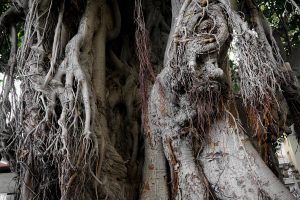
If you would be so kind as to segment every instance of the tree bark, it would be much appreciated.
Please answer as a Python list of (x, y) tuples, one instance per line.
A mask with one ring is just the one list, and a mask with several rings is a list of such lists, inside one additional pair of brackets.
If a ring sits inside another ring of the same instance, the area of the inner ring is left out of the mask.
[[(268, 76), (270, 83), (260, 77), (254, 80), (256, 71), (265, 72), (272, 68), (258, 68), (271, 61), (267, 57), (274, 53), (270, 45), (258, 47), (269, 39), (260, 18), (252, 17), (260, 27), (258, 33), (264, 36), (260, 41), (256, 41), (256, 35), (236, 13), (237, 0), (178, 0), (164, 1), (154, 0), (136, 3), (136, 11), (140, 12), (137, 19), (133, 17), (134, 2), (115, 0), (110, 1), (84, 0), (61, 1), (41, 0), (30, 1), (14, 0), (14, 6), (0, 17), (0, 25), (9, 27), (11, 38), (11, 54), (9, 75), (5, 82), (5, 88), (0, 96), (1, 120), (0, 134), (12, 135), (2, 140), (14, 154), (12, 162), (18, 177), (19, 199), (141, 199), (145, 200), (192, 199), (294, 199), (267, 168), (240, 129), (233, 96), (227, 56), (229, 46), (233, 37), (239, 37), (237, 44), (241, 47), (243, 77), (244, 85), (252, 87), (244, 93), (243, 100), (256, 106), (257, 101), (246, 97), (259, 97), (260, 104), (269, 90), (269, 86), (276, 82)], [(12, 84), (16, 76), (22, 81), (22, 93), (18, 101), (13, 102), (14, 108), (10, 108), (5, 102), (13, 92)], [(21, 47), (17, 47), (16, 23), (25, 14), (24, 33)], [(136, 23), (138, 46), (134, 49), (134, 19)], [(256, 49), (265, 49), (261, 60)], [(142, 8), (144, 8), (146, 24), (143, 20)], [(148, 41), (147, 27), (152, 41)], [(147, 88), (150, 84), (154, 82), (150, 92)], [(12, 119), (5, 116), (14, 112)], [(152, 51), (148, 45), (153, 44)]]
[[(226, 86), (230, 85), (230, 78), (223, 78), (229, 76), (226, 59), (223, 59), (227, 53), (227, 41), (229, 41), (229, 29), (224, 14), (234, 12), (227, 5), (214, 1), (202, 1), (198, 3), (186, 0), (181, 4), (177, 1), (172, 1), (173, 13), (177, 13), (172, 24), (170, 37), (165, 56), (164, 68), (157, 78), (151, 93), (149, 104), (149, 118), (150, 134), (145, 152), (147, 156), (152, 154), (151, 144), (155, 144), (155, 155), (160, 155), (154, 162), (155, 156), (151, 158), (151, 163), (157, 163), (160, 168), (144, 168), (144, 178), (150, 176), (154, 181), (157, 169), (161, 169), (162, 157), (159, 152), (161, 142), (170, 172), (169, 176), (171, 180), (170, 195), (168, 190), (159, 190), (163, 198), (178, 199), (204, 199), (208, 198), (235, 199), (284, 199), (282, 198), (293, 199), (293, 197), (268, 169), (261, 159), (255, 159), (254, 153), (258, 155), (249, 142), (245, 142), (244, 135), (238, 132), (238, 127), (229, 128), (230, 124), (224, 113), (226, 109)], [(156, 199), (156, 193), (155, 180), (147, 190), (146, 199)], [(165, 180), (162, 176), (158, 182), (165, 186)], [(213, 19), (214, 26), (209, 26), (209, 19)], [(148, 184), (148, 179), (144, 179), (144, 184)], [(210, 81), (216, 81), (216, 86)], [(233, 121), (236, 120), (230, 112)], [(202, 87), (201, 82), (207, 83)], [(181, 5), (180, 12), (177, 6)], [(200, 98), (206, 96), (205, 100)], [(213, 52), (218, 50), (218, 54)], [(205, 35), (209, 37), (200, 37)]]
[(235, 128), (229, 126), (228, 119), (232, 116), (225, 116), (223, 119), (214, 124), (210, 131), (211, 139), (210, 143), (205, 146), (200, 158), (203, 168), (203, 170), (212, 186), (216, 192), (218, 198), (223, 199), (295, 199), (292, 195), (266, 165), (252, 145), (247, 136)]

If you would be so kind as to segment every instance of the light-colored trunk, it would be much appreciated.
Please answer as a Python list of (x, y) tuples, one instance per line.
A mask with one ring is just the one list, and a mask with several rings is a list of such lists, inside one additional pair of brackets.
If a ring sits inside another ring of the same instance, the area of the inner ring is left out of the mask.
[[(227, 52), (230, 27), (225, 15), (234, 11), (225, 3), (217, 1), (204, 1), (196, 2), (188, 0), (181, 2), (172, 0), (173, 18), (171, 32), (168, 43), (162, 72), (157, 77), (149, 101), (149, 120), (150, 134), (145, 142), (146, 160), (144, 171), (144, 183), (147, 187), (147, 193), (143, 190), (142, 199), (165, 199), (169, 198), (178, 200), (189, 199), (193, 200), (215, 198), (226, 199), (293, 199), (293, 197), (278, 179), (274, 176), (261, 159), (243, 133), (236, 133), (235, 126), (231, 128), (227, 118), (222, 118), (218, 120), (218, 116), (225, 115), (224, 101), (219, 107), (220, 100), (227, 91), (222, 87), (230, 85), (230, 80), (224, 57)], [(170, 190), (168, 192), (164, 178), (166, 170), (165, 161), (167, 161), (169, 169)], [(163, 169), (163, 176), (157, 177), (157, 170)], [(206, 24), (214, 23), (213, 27)], [(209, 39), (212, 32), (216, 33)], [(208, 36), (201, 38), (204, 34)]]
[(162, 142), (158, 138), (158, 142), (154, 142), (151, 144), (147, 140), (145, 143), (145, 156), (144, 169), (143, 180), (142, 191), (140, 199), (143, 200), (169, 200), (169, 194), (167, 180), (168, 182), (168, 176), (167, 163), (164, 155), (163, 150)]
[(234, 128), (229, 127), (228, 119), (226, 117), (214, 124), (210, 131), (211, 140), (209, 144), (206, 145), (200, 157), (204, 172), (208, 180), (214, 189), (218, 198), (223, 199), (271, 199), (289, 200), (294, 198), (291, 194), (265, 164), (244, 133), (238, 131)]

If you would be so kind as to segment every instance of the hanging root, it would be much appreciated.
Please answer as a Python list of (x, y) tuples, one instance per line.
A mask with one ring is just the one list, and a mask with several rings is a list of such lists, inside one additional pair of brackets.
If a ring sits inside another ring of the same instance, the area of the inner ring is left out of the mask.
[(220, 52), (226, 51), (228, 47), (226, 44), (229, 39), (229, 34), (225, 16), (220, 3), (216, 1), (211, 1), (200, 4), (196, 1), (186, 0), (183, 4), (178, 16), (167, 54), (167, 61), (163, 70), (158, 76), (150, 97), (149, 115), (152, 143), (156, 144), (162, 142), (165, 155), (169, 163), (172, 185), (172, 199), (205, 199), (214, 198), (214, 192), (201, 169), (201, 165), (196, 164), (195, 157), (201, 150), (203, 146), (209, 139), (209, 131), (211, 124), (215, 123), (221, 115), (223, 94), (225, 96), (227, 92), (227, 87), (224, 77), (224, 70), (220, 67), (223, 63), (219, 62), (221, 56)]
[[(22, 46), (17, 50), (16, 30), (14, 24), (10, 28), (12, 39), (12, 55), (10, 61), (12, 67), (8, 71), (0, 101), (1, 108), (0, 123), (0, 134), (5, 136), (6, 150), (15, 156), (11, 161), (14, 168), (18, 175), (18, 183), (21, 199), (123, 199), (134, 194), (125, 194), (126, 187), (133, 188), (127, 177), (127, 164), (110, 142), (106, 121), (106, 104), (107, 93), (105, 87), (106, 77), (105, 73), (106, 67), (105, 56), (107, 41), (117, 38), (121, 29), (120, 13), (117, 0), (114, 0), (110, 6), (115, 11), (113, 15), (106, 1), (91, 0), (83, 1), (67, 1), (37, 0), (20, 2), (16, 0), (15, 4), (20, 6), (20, 12), (25, 14), (26, 18)], [(22, 81), (20, 100), (14, 99), (12, 81), (16, 77)], [(16, 13), (15, 7), (5, 14), (0, 20), (0, 27), (7, 24), (1, 21)], [(137, 159), (138, 150), (135, 146), (133, 156)], [(10, 104), (6, 103), (10, 97), (14, 101)], [(136, 86), (133, 79), (131, 85), (126, 87)], [(134, 137), (135, 142), (137, 147), (138, 138)], [(71, 19), (75, 12), (77, 16)], [(138, 123), (135, 128), (138, 133)], [(130, 148), (126, 147), (129, 153)], [(117, 130), (119, 135), (121, 130)]]
[(227, 11), (229, 24), (232, 28), (233, 41), (234, 51), (238, 64), (238, 73), (240, 80), (240, 92), (245, 106), (255, 107), (264, 104), (265, 99), (273, 96), (279, 87), (279, 83), (277, 78), (281, 78), (281, 72), (282, 60), (275, 59), (273, 53), (273, 49), (267, 41), (260, 38), (257, 32), (250, 30), (247, 24), (241, 18), (238, 14), (231, 10), (229, 3), (225, 1), (223, 7)]
[[(99, 8), (99, 2), (92, 0), (88, 1), (79, 26), (78, 32), (67, 44), (64, 60), (59, 55), (59, 50), (63, 48), (61, 41), (65, 1), (62, 1), (58, 11), (53, 10), (54, 1), (42, 1), (36, 0), (31, 2), (26, 18), (25, 33), (22, 45), (17, 56), (17, 62), (13, 62), (17, 49), (12, 47), (12, 66), (18, 65), (18, 75), (22, 81), (20, 101), (15, 100), (13, 104), (18, 112), (6, 126), (12, 126), (13, 138), (8, 146), (10, 150), (16, 151), (16, 163), (13, 167), (17, 170), (20, 189), (20, 197), (24, 199), (71, 199), (75, 197), (79, 199), (95, 199), (97, 188), (100, 183), (99, 167), (96, 162), (99, 158), (98, 142), (96, 136), (97, 130), (94, 123), (96, 108), (91, 89), (92, 85), (90, 73), (93, 65), (91, 56), (93, 34), (99, 22), (97, 15)], [(4, 86), (8, 91), (6, 96), (8, 96), (11, 86)], [(54, 36), (53, 43), (48, 39)], [(16, 44), (16, 37), (11, 39)], [(3, 113), (11, 113), (10, 109)], [(12, 35), (17, 34), (12, 30)], [(94, 189), (89, 185), (95, 185)]]
[(150, 81), (154, 82), (155, 80), (156, 75), (154, 73), (151, 62), (150, 61), (150, 57), (151, 49), (149, 49), (150, 45), (149, 39), (149, 35), (145, 25), (143, 12), (141, 0), (136, 0), (135, 3), (135, 19), (137, 26), (135, 34), (136, 46), (136, 53), (138, 57), (138, 59), (140, 63), (139, 77), (140, 87), (140, 94), (142, 98), (143, 123), (147, 125), (148, 117), (148, 95), (149, 91), (148, 86)]
[(280, 84), (289, 79), (285, 72), (283, 60), (280, 55), (279, 50), (273, 37), (270, 27), (266, 29), (263, 25), (262, 19), (253, 4), (251, 0), (247, 0), (246, 2), (251, 11), (251, 20), (256, 26), (256, 30), (251, 30), (241, 17), (231, 9), (229, 1), (225, 0), (222, 0), (223, 8), (226, 12), (228, 16), (228, 23), (232, 30), (233, 41), (232, 44), (234, 53), (238, 68), (238, 72), (240, 92), (244, 105), (253, 116), (252, 124), (257, 134), (265, 135), (263, 130), (268, 126), (268, 121), (272, 121), (272, 116), (268, 115), (271, 119), (265, 120), (271, 107), (279, 108), (279, 104), (277, 101), (276, 93), (280, 90)]
[[(200, 134), (198, 136), (203, 138), (208, 135), (200, 133), (205, 133), (216, 118), (220, 112), (222, 95), (226, 95), (227, 86), (224, 80), (224, 71), (218, 66), (222, 63), (218, 63), (220, 51), (224, 48), (229, 36), (227, 24), (224, 16), (220, 15), (223, 11), (218, 3), (213, 1), (203, 7), (195, 1), (185, 1), (178, 18), (171, 47), (168, 53), (168, 63), (173, 72), (170, 82), (172, 90), (176, 95), (176, 101), (183, 102), (185, 101), (190, 102), (190, 105), (184, 105), (180, 111), (184, 113), (191, 112), (196, 109), (197, 123), (190, 123), (195, 120), (191, 118), (189, 123), (193, 124)], [(184, 96), (185, 100), (180, 100), (180, 96)]]

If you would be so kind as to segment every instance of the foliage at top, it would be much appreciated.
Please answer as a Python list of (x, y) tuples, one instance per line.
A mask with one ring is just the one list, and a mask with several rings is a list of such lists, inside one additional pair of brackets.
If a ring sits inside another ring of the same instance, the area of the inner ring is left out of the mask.
[[(0, 60), (0, 72), (4, 71), (3, 70), (3, 66), (6, 64), (9, 57), (9, 38), (7, 36), (3, 36), (5, 35), (5, 31), (3, 27), (0, 27)], [(0, 15), (4, 12), (9, 8), (9, 3), (5, 2), (1, 2), (0, 5)]]
[(274, 30), (279, 34), (282, 41), (284, 45), (287, 55), (291, 54), (292, 47), (293, 47), (300, 42), (300, 14), (292, 3), (288, 0), (269, 0), (267, 1), (260, 1), (258, 5), (260, 9), (271, 24)]

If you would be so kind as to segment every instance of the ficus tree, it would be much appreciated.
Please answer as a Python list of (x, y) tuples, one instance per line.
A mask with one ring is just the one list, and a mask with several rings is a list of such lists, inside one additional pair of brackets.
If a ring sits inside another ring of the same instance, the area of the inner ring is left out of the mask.
[[(169, 1), (149, 0), (122, 1), (114, 0), (15, 0), (8, 2), (0, 18), (1, 40), (8, 36), (10, 51), (6, 65), (0, 68), (6, 73), (0, 100), (1, 109), (0, 118), (1, 139), (5, 155), (9, 157), (12, 169), (17, 175), (18, 199), (215, 199), (294, 199), (292, 195), (272, 172), (265, 163), (270, 152), (266, 150), (264, 141), (274, 136), (278, 137), (286, 128), (286, 124), (296, 117), (287, 120), (289, 108), (293, 108), (292, 116), (299, 114), (299, 87), (283, 55), (285, 42), (275, 38), (271, 27), (254, 0), (233, 1), (225, 0), (173, 0)], [(229, 49), (234, 52), (236, 69), (232, 70), (228, 56)], [(17, 96), (14, 84), (16, 80), (21, 80), (21, 94)], [(233, 91), (232, 76), (240, 87), (237, 93)], [(292, 0), (289, 4), (297, 11), (298, 5)]]

